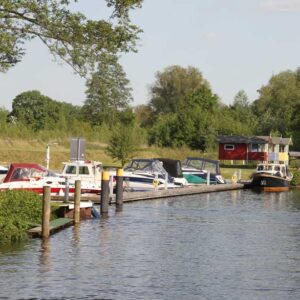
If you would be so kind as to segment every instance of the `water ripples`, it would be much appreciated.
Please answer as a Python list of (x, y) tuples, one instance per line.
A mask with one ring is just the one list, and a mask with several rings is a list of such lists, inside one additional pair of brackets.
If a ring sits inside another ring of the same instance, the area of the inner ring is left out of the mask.
[(110, 217), (106, 219), (84, 221), (78, 226), (69, 228), (53, 236), (46, 242), (34, 240), (14, 248), (0, 248), (0, 299), (151, 299), (300, 299), (300, 193), (296, 190), (286, 193), (263, 193), (259, 194), (249, 191), (233, 191), (133, 203), (124, 205), (124, 212), (115, 213), (114, 208), (110, 207)]

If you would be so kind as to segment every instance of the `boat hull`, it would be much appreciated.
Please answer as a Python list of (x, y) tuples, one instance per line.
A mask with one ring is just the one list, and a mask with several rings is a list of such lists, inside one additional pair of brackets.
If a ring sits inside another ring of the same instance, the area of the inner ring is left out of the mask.
[(253, 177), (250, 187), (256, 189), (266, 191), (286, 191), (289, 189), (290, 181), (288, 178), (285, 178), (277, 176), (266, 174), (254, 174)]

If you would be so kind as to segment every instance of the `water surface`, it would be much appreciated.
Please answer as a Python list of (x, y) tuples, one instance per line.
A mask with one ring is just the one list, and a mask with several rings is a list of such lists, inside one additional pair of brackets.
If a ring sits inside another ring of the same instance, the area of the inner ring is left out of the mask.
[(110, 207), (110, 217), (106, 219), (84, 221), (77, 227), (69, 228), (51, 237), (47, 243), (38, 239), (17, 246), (0, 248), (0, 299), (242, 299), (300, 299), (300, 193), (296, 190), (284, 193), (255, 193), (251, 191), (231, 191), (125, 204), (123, 213), (115, 213), (114, 207)]

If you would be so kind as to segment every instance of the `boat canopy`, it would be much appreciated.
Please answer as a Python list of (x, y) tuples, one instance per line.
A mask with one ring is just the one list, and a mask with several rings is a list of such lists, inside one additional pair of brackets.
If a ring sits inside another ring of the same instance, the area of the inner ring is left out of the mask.
[(161, 161), (154, 159), (133, 159), (129, 165), (124, 168), (125, 171), (129, 171), (134, 172), (140, 171), (150, 173), (156, 173), (165, 175), (169, 173), (164, 169), (163, 164)]
[(53, 172), (49, 170), (38, 164), (30, 163), (12, 163), (10, 166), (6, 176), (3, 181), (4, 182), (19, 181), (29, 180), (30, 178), (34, 178), (49, 177), (49, 176), (53, 177), (57, 177), (57, 175)]
[(184, 167), (195, 168), (195, 169), (209, 171), (216, 174), (220, 174), (220, 165), (218, 160), (208, 159), (209, 158), (193, 157), (187, 157), (185, 161), (183, 163)]

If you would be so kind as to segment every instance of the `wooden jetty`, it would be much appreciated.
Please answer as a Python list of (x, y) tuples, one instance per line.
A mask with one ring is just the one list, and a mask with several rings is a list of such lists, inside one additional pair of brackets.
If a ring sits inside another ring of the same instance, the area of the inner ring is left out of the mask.
[[(181, 196), (186, 196), (198, 194), (216, 192), (234, 190), (244, 189), (244, 184), (237, 183), (235, 184), (229, 184), (207, 185), (201, 185), (189, 186), (185, 187), (154, 191), (146, 192), (123, 192), (123, 202), (132, 202), (137, 201), (152, 200), (162, 198), (174, 197)], [(91, 201), (96, 204), (100, 204), (101, 200), (101, 195), (95, 196), (85, 196), (84, 193), (81, 197), (81, 201)], [(51, 196), (52, 201), (64, 201), (64, 196)], [(116, 200), (115, 193), (110, 200), (110, 204), (115, 204)], [(72, 197), (69, 199), (73, 201)]]
[[(50, 222), (50, 234), (52, 234), (57, 232), (65, 228), (73, 225), (74, 223), (74, 219), (68, 218), (59, 218)], [(38, 227), (31, 228), (28, 232), (29, 237), (34, 238), (43, 236), (42, 235), (42, 226), (36, 226)]]

